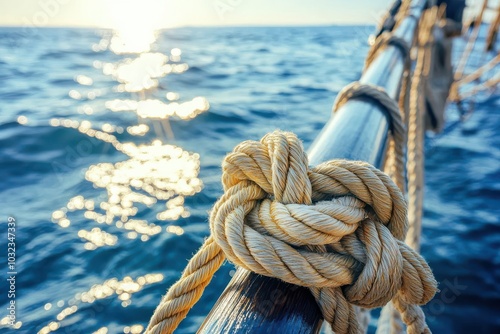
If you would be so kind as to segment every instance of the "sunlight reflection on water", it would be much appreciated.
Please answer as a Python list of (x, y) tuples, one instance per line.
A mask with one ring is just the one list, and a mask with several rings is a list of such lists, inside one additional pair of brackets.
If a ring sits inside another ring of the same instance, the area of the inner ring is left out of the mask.
[[(190, 212), (184, 207), (184, 197), (193, 195), (201, 191), (203, 184), (198, 177), (200, 166), (199, 155), (195, 153), (190, 153), (177, 146), (164, 144), (158, 139), (149, 144), (121, 143), (113, 135), (89, 128), (92, 124), (88, 121), (78, 122), (77, 121), (53, 119), (50, 123), (54, 126), (63, 126), (75, 128), (81, 132), (110, 143), (118, 150), (127, 155), (130, 159), (116, 163), (100, 163), (89, 167), (85, 173), (86, 180), (93, 183), (96, 188), (106, 188), (107, 199), (98, 203), (97, 211), (94, 199), (86, 199), (81, 195), (71, 198), (65, 207), (54, 211), (51, 219), (61, 227), (66, 228), (70, 226), (71, 221), (67, 216), (67, 212), (84, 211), (84, 217), (99, 224), (114, 225), (118, 228), (128, 230), (127, 237), (134, 240), (139, 234), (142, 241), (147, 241), (152, 236), (161, 232), (161, 227), (143, 220), (129, 219), (139, 212), (138, 204), (150, 207), (160, 201), (165, 201), (166, 210), (157, 213), (156, 218), (160, 220), (175, 220), (188, 217)], [(116, 245), (118, 237), (96, 227), (89, 231), (83, 229), (78, 232), (78, 236), (87, 241), (84, 249), (93, 250), (99, 247)]]
[[(102, 162), (91, 165), (85, 170), (85, 179), (97, 189), (104, 190), (104, 195), (98, 190), (89, 198), (79, 195), (70, 198), (65, 206), (53, 211), (51, 220), (64, 230), (76, 225), (78, 238), (82, 241), (84, 250), (95, 251), (103, 247), (113, 247), (129, 239), (140, 239), (144, 243), (163, 232), (178, 236), (185, 233), (184, 228), (171, 224), (177, 219), (189, 217), (190, 213), (185, 204), (185, 198), (194, 195), (202, 190), (203, 184), (198, 176), (200, 171), (200, 156), (196, 153), (188, 152), (177, 146), (168, 144), (164, 136), (165, 132), (170, 133), (169, 119), (188, 120), (209, 109), (209, 102), (203, 97), (195, 97), (185, 102), (179, 101), (180, 93), (164, 90), (159, 80), (170, 74), (180, 74), (188, 70), (189, 66), (181, 61), (182, 51), (178, 48), (172, 48), (169, 55), (154, 51), (158, 33), (150, 29), (132, 29), (128, 27), (110, 34), (105, 32), (100, 41), (92, 46), (94, 52), (112, 52), (118, 55), (124, 55), (123, 59), (115, 63), (106, 63), (96, 60), (92, 65), (118, 82), (115, 93), (129, 95), (106, 101), (106, 90), (91, 88), (96, 80), (84, 74), (75, 75), (74, 81), (81, 85), (80, 89), (71, 89), (67, 95), (81, 103), (77, 110), (79, 114), (92, 115), (98, 111), (128, 111), (137, 113), (139, 124), (113, 124), (109, 122), (96, 123), (92, 120), (80, 120), (65, 118), (51, 118), (50, 126), (73, 129), (87, 136), (112, 145), (116, 150), (124, 154), (127, 159), (117, 162)], [(65, 319), (78, 312), (82, 304), (87, 304), (116, 295), (124, 308), (130, 305), (132, 294), (141, 290), (145, 285), (157, 283), (163, 280), (163, 274), (147, 274), (134, 280), (128, 276), (120, 281), (116, 278), (109, 279), (100, 284), (93, 285), (88, 291), (76, 294), (73, 298), (55, 303), (48, 302), (43, 307), (46, 312), (53, 312), (56, 305), (60, 309), (53, 319), (37, 333), (46, 334), (58, 330), (66, 325)], [(156, 139), (145, 143), (120, 141), (120, 135), (128, 133), (138, 139), (148, 133), (155, 129)], [(150, 222), (137, 216), (146, 208), (155, 212), (156, 222)], [(123, 327), (123, 333), (141, 333), (144, 328), (140, 323)], [(108, 327), (104, 326), (93, 332), (100, 334), (108, 333)], [(152, 97), (153, 91), (161, 91), (164, 100)], [(21, 124), (28, 124), (27, 118), (22, 116), (17, 120)], [(104, 100), (101, 108), (96, 104), (100, 97)], [(169, 221), (169, 225), (164, 227), (158, 222)], [(87, 100), (95, 100), (92, 105), (84, 104)]]
[[(128, 307), (131, 303), (131, 299), (133, 294), (142, 290), (145, 286), (161, 282), (165, 277), (161, 274), (148, 274), (146, 275), (137, 277), (135, 280), (128, 276), (124, 277), (122, 281), (116, 278), (112, 278), (107, 280), (101, 284), (95, 284), (88, 290), (77, 294), (72, 298), (66, 301), (61, 300), (56, 305), (60, 310), (55, 317), (57, 319), (50, 322), (39, 331), (38, 334), (47, 334), (55, 331), (62, 327), (61, 322), (71, 315), (77, 312), (79, 308), (86, 304), (92, 304), (97, 301), (115, 296), (120, 300), (123, 307)], [(143, 325), (134, 325), (124, 327), (124, 333), (140, 333), (143, 329)], [(107, 327), (102, 327), (95, 333), (107, 333)], [(44, 310), (48, 311), (52, 309), (53, 305), (49, 303), (44, 306)], [(63, 308), (65, 304), (67, 307)]]
[(110, 110), (115, 112), (122, 111), (135, 111), (139, 117), (153, 119), (167, 119), (171, 117), (177, 117), (185, 120), (193, 118), (209, 109), (209, 102), (203, 97), (196, 97), (190, 101), (179, 103), (176, 102), (166, 103), (156, 99), (149, 99), (140, 101), (115, 99), (111, 101), (106, 101), (106, 107)]

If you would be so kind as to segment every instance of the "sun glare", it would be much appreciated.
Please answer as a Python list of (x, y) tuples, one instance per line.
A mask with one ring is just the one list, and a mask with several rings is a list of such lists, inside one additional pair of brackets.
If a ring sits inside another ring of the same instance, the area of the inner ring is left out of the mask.
[(156, 30), (165, 25), (162, 19), (164, 19), (166, 11), (166, 2), (158, 0), (107, 0), (108, 8), (112, 22), (110, 22), (114, 30), (114, 35), (111, 41), (110, 49), (117, 54), (130, 53), (138, 53), (149, 52), (152, 44), (156, 39)]

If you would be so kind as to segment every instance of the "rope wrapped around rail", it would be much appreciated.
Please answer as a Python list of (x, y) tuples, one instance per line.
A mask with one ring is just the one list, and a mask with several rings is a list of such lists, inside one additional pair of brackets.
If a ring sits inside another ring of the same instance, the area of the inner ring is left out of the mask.
[(388, 156), (385, 171), (389, 174), (401, 191), (405, 188), (404, 162), (406, 139), (406, 130), (398, 104), (380, 87), (370, 84), (362, 84), (359, 82), (353, 82), (345, 87), (338, 95), (334, 104), (333, 111), (335, 112), (346, 103), (349, 99), (362, 98), (369, 99), (376, 103), (380, 104), (387, 113), (390, 123), (392, 136), (389, 142)]
[(211, 235), (188, 264), (180, 280), (172, 286), (155, 311), (146, 333), (172, 333), (198, 299), (225, 258), (237, 265), (262, 275), (274, 277), (293, 284), (309, 287), (316, 299), (326, 321), (330, 323), (335, 333), (361, 333), (355, 306), (373, 308), (383, 306), (392, 300), (408, 327), (408, 333), (430, 333), (419, 305), (427, 303), (435, 294), (437, 284), (427, 263), (421, 256), (403, 242), (408, 228), (406, 203), (401, 191), (389, 176), (369, 164), (359, 161), (333, 160), (311, 168), (300, 141), (293, 133), (276, 131), (265, 136), (259, 141), (246, 141), (237, 146), (224, 160), (222, 181), (225, 192), (214, 206), (210, 216)]

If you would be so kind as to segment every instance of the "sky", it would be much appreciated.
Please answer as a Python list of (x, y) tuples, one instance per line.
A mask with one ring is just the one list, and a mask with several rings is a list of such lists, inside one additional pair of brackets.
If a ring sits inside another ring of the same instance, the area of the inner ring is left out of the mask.
[(198, 26), (271, 25), (314, 25), (375, 23), (392, 2), (392, 0), (247, 0), (0, 0), (0, 26), (15, 26), (44, 27), (55, 26), (116, 28), (128, 25), (133, 21), (133, 25), (147, 25), (156, 28), (165, 28), (179, 26)]

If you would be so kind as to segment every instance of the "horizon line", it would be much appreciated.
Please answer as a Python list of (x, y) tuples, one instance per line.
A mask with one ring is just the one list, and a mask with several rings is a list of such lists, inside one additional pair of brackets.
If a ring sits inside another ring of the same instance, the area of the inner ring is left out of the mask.
[[(352, 23), (344, 22), (338, 23), (318, 23), (302, 24), (298, 23), (294, 24), (242, 24), (220, 25), (181, 25), (169, 27), (161, 27), (154, 30), (162, 30), (184, 28), (269, 28), (292, 27), (320, 27), (343, 26), (375, 26), (377, 23), (366, 23), (354, 22)], [(45, 26), (13, 25), (0, 23), (0, 28), (17, 28), (40, 29), (55, 29), (62, 28), (85, 29), (95, 29), (116, 30), (117, 28), (93, 25), (51, 25)]]

